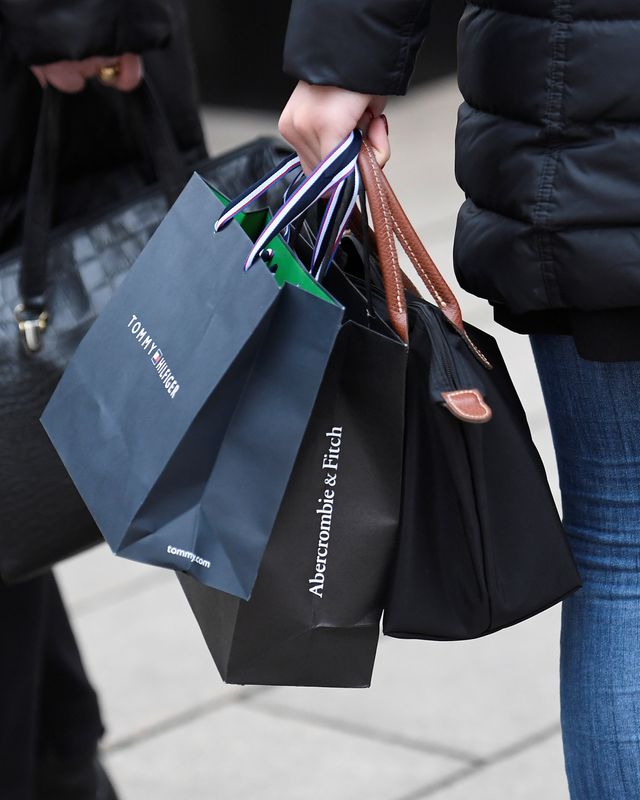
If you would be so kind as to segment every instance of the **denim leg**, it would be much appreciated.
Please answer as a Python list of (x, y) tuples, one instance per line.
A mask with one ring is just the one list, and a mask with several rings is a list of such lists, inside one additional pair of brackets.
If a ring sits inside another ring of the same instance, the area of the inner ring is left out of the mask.
[(565, 764), (572, 800), (638, 800), (640, 796), (640, 362), (594, 363), (578, 357), (572, 337), (535, 335), (531, 339), (551, 425), (560, 479), (564, 522), (584, 586), (562, 603), (560, 676), (561, 716)]

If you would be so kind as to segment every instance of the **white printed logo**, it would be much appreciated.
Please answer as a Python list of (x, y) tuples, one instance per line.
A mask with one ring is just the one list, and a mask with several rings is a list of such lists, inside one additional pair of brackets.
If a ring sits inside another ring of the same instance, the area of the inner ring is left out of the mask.
[(192, 563), (195, 563), (208, 569), (211, 567), (211, 562), (198, 556), (191, 552), (169, 545), (167, 548), (167, 553), (188, 560)]
[(165, 357), (136, 315), (134, 314), (129, 322), (128, 327), (130, 331), (145, 353), (149, 355), (152, 363), (160, 379), (171, 399), (173, 400), (181, 387), (168, 365)]

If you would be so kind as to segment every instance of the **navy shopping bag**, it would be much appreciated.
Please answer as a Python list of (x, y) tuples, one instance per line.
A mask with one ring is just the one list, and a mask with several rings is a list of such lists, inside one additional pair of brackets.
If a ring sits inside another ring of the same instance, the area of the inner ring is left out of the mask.
[(296, 166), (291, 158), (227, 210), (212, 188), (195, 174), (146, 247), (122, 285), (79, 346), (42, 417), (44, 427), (109, 545), (120, 556), (184, 572), (209, 586), (243, 598), (249, 597), (342, 320), (343, 309), (304, 269), (277, 233), (324, 193), (352, 167), (361, 143), (353, 135), (299, 186), (260, 235), (250, 213), (240, 223), (232, 217), (267, 186)]

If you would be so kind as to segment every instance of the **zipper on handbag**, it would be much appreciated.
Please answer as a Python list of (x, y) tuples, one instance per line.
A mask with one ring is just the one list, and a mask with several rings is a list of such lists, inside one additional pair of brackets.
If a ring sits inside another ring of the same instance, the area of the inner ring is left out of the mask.
[(462, 375), (466, 371), (462, 360), (456, 360), (452, 352), (449, 337), (454, 334), (447, 329), (447, 324), (441, 311), (435, 307), (431, 310), (425, 302), (408, 300), (408, 307), (416, 313), (423, 322), (431, 343), (431, 353), (430, 394), (433, 401), (447, 410), (460, 421), (477, 424), (487, 422), (492, 418), (492, 413), (484, 398), (483, 390), (474, 374)]
[[(430, 395), (434, 403), (444, 408), (460, 421), (477, 424), (488, 422), (492, 416), (491, 410), (484, 398), (484, 390), (477, 377), (470, 371), (465, 375), (461, 374), (460, 366), (465, 372), (465, 362), (460, 358), (458, 366), (451, 350), (450, 337), (456, 335), (467, 349), (468, 345), (459, 334), (449, 329), (448, 324), (441, 310), (424, 300), (411, 299), (407, 296), (407, 307), (414, 311), (423, 321), (432, 346), (432, 367), (430, 377)], [(370, 289), (377, 312), (382, 319), (386, 319), (386, 305), (384, 291), (373, 282)], [(364, 289), (364, 280), (349, 273), (350, 280), (360, 287)], [(353, 242), (356, 252), (360, 253), (361, 245), (354, 238)], [(343, 265), (348, 272), (348, 265)]]

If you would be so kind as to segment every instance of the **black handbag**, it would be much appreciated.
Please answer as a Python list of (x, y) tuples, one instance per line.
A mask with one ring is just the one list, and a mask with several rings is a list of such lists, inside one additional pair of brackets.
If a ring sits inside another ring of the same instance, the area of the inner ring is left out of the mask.
[[(521, 404), (494, 338), (463, 322), (457, 300), (421, 243), (368, 147), (364, 177), (370, 199), (377, 196), (371, 187), (381, 188), (379, 205), (371, 204), (379, 259), (396, 259), (394, 235), (399, 241), (436, 304), (426, 303), (408, 281), (407, 301), (410, 329), (407, 377), (402, 509), (398, 543), (387, 596), (383, 625), (385, 634), (396, 637), (451, 640), (478, 637), (512, 625), (548, 608), (582, 585)], [(379, 296), (376, 308), (382, 315), (386, 307)]]
[[(50, 231), (55, 191), (55, 172), (62, 97), (48, 88), (44, 95), (27, 198), (22, 248), (0, 258), (0, 537), (0, 577), (5, 583), (27, 578), (103, 540), (38, 420), (72, 353), (102, 308), (106, 304), (190, 175), (173, 140), (169, 125), (147, 84), (129, 95), (132, 122), (142, 135), (141, 146), (151, 161), (158, 183), (146, 188), (133, 187), (130, 199), (96, 216)], [(196, 167), (229, 194), (235, 194), (278, 163), (287, 151), (278, 140), (261, 139)], [(279, 205), (282, 189), (275, 188), (265, 202)]]

